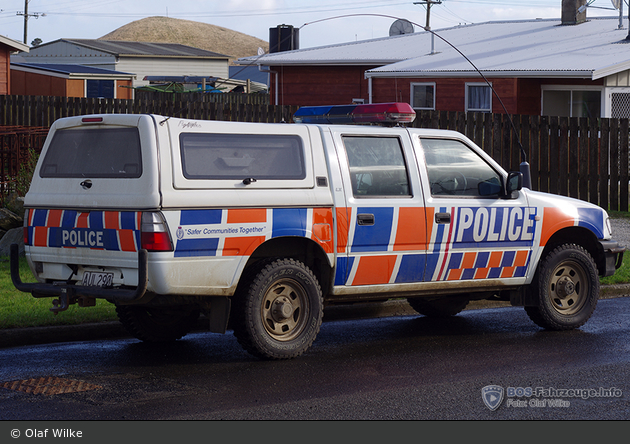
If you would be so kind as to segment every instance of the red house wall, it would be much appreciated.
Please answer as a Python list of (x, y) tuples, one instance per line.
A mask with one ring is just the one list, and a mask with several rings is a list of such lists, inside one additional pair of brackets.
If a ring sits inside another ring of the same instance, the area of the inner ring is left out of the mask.
[[(303, 106), (310, 105), (347, 104), (356, 98), (363, 98), (367, 104), (369, 97), (369, 84), (364, 75), (365, 71), (374, 67), (366, 66), (286, 66), (270, 68), (278, 74), (278, 104)], [(410, 103), (410, 83), (436, 83), (436, 109), (440, 111), (465, 111), (465, 83), (485, 83), (480, 76), (458, 78), (373, 78), (372, 85), (373, 103), (398, 101)], [(593, 82), (587, 79), (525, 78), (488, 78), (493, 87), (510, 114), (541, 115), (541, 85), (603, 85), (603, 80)], [(504, 113), (503, 106), (493, 93), (492, 111), (496, 113)], [(271, 78), (271, 90), (272, 104), (275, 98), (275, 76)]]
[(368, 102), (368, 82), (364, 75), (365, 70), (374, 68), (374, 66), (278, 66), (269, 68), (277, 73), (272, 75), (271, 79), (270, 96), (275, 105), (276, 89), (276, 74), (278, 78), (278, 105), (323, 105), (346, 104), (352, 103), (352, 99), (361, 98)]
[(11, 74), (13, 85), (12, 94), (17, 95), (53, 96), (57, 96), (62, 97), (67, 96), (67, 80), (62, 78), (43, 75), (21, 71), (12, 70)]

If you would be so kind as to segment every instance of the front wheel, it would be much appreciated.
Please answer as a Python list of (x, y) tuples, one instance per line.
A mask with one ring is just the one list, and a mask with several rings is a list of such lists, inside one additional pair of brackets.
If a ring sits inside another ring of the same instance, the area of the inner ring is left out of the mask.
[(590, 254), (580, 246), (573, 244), (566, 244), (557, 247), (545, 257), (531, 285), (531, 291), (537, 292), (538, 306), (525, 306), (527, 315), (538, 325), (549, 330), (567, 330), (580, 327), (590, 318), (596, 306), (599, 295), (599, 282), (597, 268)]
[(286, 359), (299, 356), (310, 347), (319, 331), (323, 315), (322, 292), (318, 281), (310, 269), (301, 262), (290, 259), (279, 259), (272, 262), (264, 263), (257, 268), (241, 293), (237, 295), (233, 312), (234, 316), (234, 334), (243, 348), (255, 356), (270, 359)]

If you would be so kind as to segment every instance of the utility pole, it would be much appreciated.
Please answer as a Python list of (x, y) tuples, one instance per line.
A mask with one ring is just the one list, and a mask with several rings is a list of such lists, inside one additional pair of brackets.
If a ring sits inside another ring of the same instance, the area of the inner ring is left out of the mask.
[[(414, 2), (414, 4), (418, 4), (425, 5), (427, 13), (426, 16), (426, 25), (424, 29), (427, 31), (431, 31), (430, 22), (430, 14), (431, 6), (435, 4), (441, 4), (443, 0), (424, 0), (419, 2)], [(435, 44), (434, 35), (432, 32), (431, 39), (431, 54), (435, 54)]]
[(28, 27), (28, 21), (29, 17), (33, 17), (37, 18), (46, 16), (46, 14), (44, 13), (37, 13), (39, 12), (29, 14), (28, 9), (28, 4), (30, 0), (25, 0), (25, 3), (24, 12), (17, 12), (16, 15), (20, 15), (24, 16), (24, 29), (23, 42), (28, 45), (27, 41)]
[(431, 30), (430, 25), (430, 16), (431, 6), (435, 4), (441, 4), (443, 0), (425, 0), (418, 2), (414, 2), (414, 4), (421, 4), (426, 6), (427, 13), (426, 16), (426, 23), (425, 30), (429, 31)]

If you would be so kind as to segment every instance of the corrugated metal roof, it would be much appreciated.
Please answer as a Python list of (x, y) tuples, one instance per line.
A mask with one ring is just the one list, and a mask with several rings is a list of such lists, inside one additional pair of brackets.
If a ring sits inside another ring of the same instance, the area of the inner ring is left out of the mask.
[[(552, 76), (600, 78), (630, 68), (630, 44), (625, 41), (628, 30), (618, 29), (619, 17), (593, 19), (578, 25), (561, 25), (559, 19), (494, 22), (454, 27), (435, 32), (456, 47), (480, 69), (489, 75), (532, 76), (548, 75)], [(360, 64), (385, 65), (368, 71), (368, 76), (381, 76), (446, 75), (450, 76), (469, 75), (474, 69), (468, 61), (454, 49), (438, 37), (434, 37), (435, 53), (431, 54), (431, 33), (423, 31), (418, 33), (352, 43), (272, 54), (259, 58), (255, 63), (269, 66), (305, 64)], [(256, 58), (247, 58), (240, 61), (250, 61)]]
[(317, 65), (328, 64), (341, 65), (360, 64), (379, 65), (396, 62), (421, 55), (426, 52), (426, 48), (418, 46), (415, 41), (420, 34), (412, 34), (333, 45), (268, 54), (238, 59), (236, 63), (247, 65), (249, 64), (270, 66), (289, 65)]
[(61, 39), (60, 41), (66, 42), (118, 56), (142, 56), (165, 57), (225, 58), (229, 58), (229, 56), (201, 49), (179, 44), (117, 41), (100, 40), (92, 39)]
[(11, 66), (16, 66), (26, 68), (30, 68), (39, 70), (52, 72), (70, 75), (74, 74), (75, 75), (87, 74), (92, 75), (102, 75), (113, 76), (117, 75), (126, 76), (132, 76), (135, 74), (94, 67), (75, 64), (59, 64), (37, 63), (21, 63), (11, 62)]
[(27, 45), (4, 36), (0, 35), (0, 44), (8, 46), (11, 50), (29, 52), (29, 46)]

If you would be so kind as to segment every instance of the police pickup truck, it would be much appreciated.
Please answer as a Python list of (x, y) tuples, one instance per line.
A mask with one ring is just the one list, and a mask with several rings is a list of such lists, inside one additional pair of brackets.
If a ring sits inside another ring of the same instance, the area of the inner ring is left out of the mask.
[[(405, 298), (416, 311), (427, 316), (454, 316), (472, 300), (498, 298), (523, 307), (536, 325), (551, 330), (573, 329), (587, 322), (599, 298), (599, 276), (610, 276), (620, 264), (625, 249), (612, 240), (608, 214), (601, 208), (579, 200), (532, 191), (522, 186), (522, 173), (507, 171), (460, 132), (394, 126), (412, 121), (416, 114), (407, 103), (302, 108), (294, 115), (295, 124), (266, 124), (185, 120), (154, 115), (92, 115), (58, 119), (49, 132), (25, 200), (24, 242), (28, 261), (37, 283), (23, 283), (17, 271), (17, 245), (12, 250), (12, 276), (15, 287), (36, 297), (54, 297), (52, 312), (61, 312), (70, 305), (91, 306), (100, 297), (114, 304), (120, 321), (135, 337), (147, 341), (179, 340), (195, 326), (202, 312), (209, 320), (210, 331), (224, 333), (230, 327), (245, 350), (258, 357), (277, 359), (297, 357), (309, 348), (318, 334), (325, 305)], [(387, 125), (365, 125), (376, 121)]]

